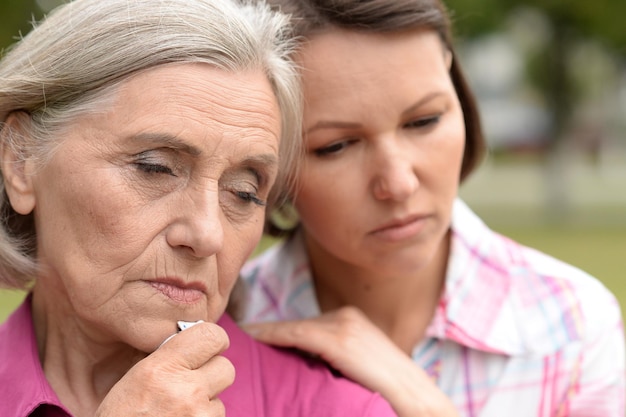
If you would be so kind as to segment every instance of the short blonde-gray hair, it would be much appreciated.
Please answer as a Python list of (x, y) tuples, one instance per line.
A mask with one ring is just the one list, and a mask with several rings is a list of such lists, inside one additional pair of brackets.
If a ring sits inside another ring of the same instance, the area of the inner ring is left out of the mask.
[[(120, 82), (139, 71), (168, 63), (203, 62), (231, 72), (254, 70), (263, 70), (272, 86), (281, 112), (280, 170), (275, 190), (283, 190), (286, 184), (291, 184), (301, 151), (300, 133), (301, 101), (299, 82), (292, 60), (293, 46), (288, 18), (272, 10), (262, 2), (246, 0), (75, 0), (56, 9), (24, 38), (12, 46), (0, 62), (0, 141), (18, 150), (23, 149), (44, 162), (54, 149), (53, 135), (79, 115), (96, 110)], [(32, 280), (36, 271), (35, 254), (35, 232), (31, 216), (20, 216), (12, 210), (4, 188), (4, 179), (0, 176), (0, 286), (25, 289)], [(8, 115), (18, 111), (28, 115), (29, 141), (12, 133), (4, 124)], [(280, 197), (273, 194), (270, 198), (270, 205)]]

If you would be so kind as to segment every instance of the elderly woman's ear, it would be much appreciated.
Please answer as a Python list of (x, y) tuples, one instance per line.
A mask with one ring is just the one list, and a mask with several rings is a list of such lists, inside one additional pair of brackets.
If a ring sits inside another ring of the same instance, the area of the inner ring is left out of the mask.
[(11, 205), (16, 212), (23, 215), (29, 214), (35, 208), (35, 195), (32, 180), (32, 175), (34, 172), (34, 161), (26, 157), (15, 144), (16, 137), (23, 137), (30, 134), (25, 127), (30, 121), (27, 113), (19, 111), (9, 114), (0, 135), (0, 166), (4, 182), (5, 190), (9, 198)]

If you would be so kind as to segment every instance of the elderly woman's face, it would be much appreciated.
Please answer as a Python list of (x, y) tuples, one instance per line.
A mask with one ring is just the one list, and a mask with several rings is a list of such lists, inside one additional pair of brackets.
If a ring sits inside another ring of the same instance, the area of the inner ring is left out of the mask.
[(231, 74), (203, 64), (181, 64), (152, 69), (126, 81), (110, 107), (95, 115), (83, 116), (70, 126), (51, 162), (32, 176), (33, 197), (38, 239), (38, 259), (46, 269), (38, 280), (36, 290), (70, 320), (76, 320), (146, 350), (152, 349), (175, 329), (175, 320), (217, 320), (223, 311), (239, 269), (260, 239), (264, 215), (263, 204), (276, 177), (280, 128), (279, 110), (269, 82), (261, 72)]

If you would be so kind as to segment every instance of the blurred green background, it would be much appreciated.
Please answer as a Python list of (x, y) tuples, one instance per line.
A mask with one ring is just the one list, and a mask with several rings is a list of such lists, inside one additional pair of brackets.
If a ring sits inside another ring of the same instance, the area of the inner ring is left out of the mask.
[[(478, 214), (493, 228), (523, 243), (537, 248), (577, 266), (596, 276), (618, 297), (623, 309), (626, 304), (626, 105), (626, 32), (623, 28), (623, 19), (626, 14), (625, 0), (447, 0), (454, 23), (459, 57), (478, 99), (490, 152), (482, 167), (462, 186), (461, 195)], [(0, 5), (0, 48), (4, 48), (30, 29), (31, 23), (62, 2), (58, 0), (1, 0)], [(14, 309), (24, 296), (21, 292), (0, 290), (0, 322)]]

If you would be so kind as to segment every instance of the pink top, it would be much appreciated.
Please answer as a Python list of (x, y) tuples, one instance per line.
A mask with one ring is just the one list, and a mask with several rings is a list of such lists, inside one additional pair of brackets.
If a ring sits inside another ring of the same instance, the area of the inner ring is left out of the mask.
[[(231, 347), (224, 354), (234, 364), (237, 373), (235, 383), (221, 394), (220, 398), (224, 403), (229, 417), (246, 416), (265, 417), (333, 417), (360, 416), (383, 417), (396, 415), (386, 401), (379, 396), (344, 378), (335, 376), (324, 366), (290, 352), (273, 348), (255, 341), (237, 327), (229, 317), (225, 316), (218, 322), (229, 334)], [(42, 417), (67, 417), (72, 415), (63, 406), (46, 379), (39, 361), (31, 314), (30, 297), (0, 327), (0, 416), (13, 417), (37, 416)]]

